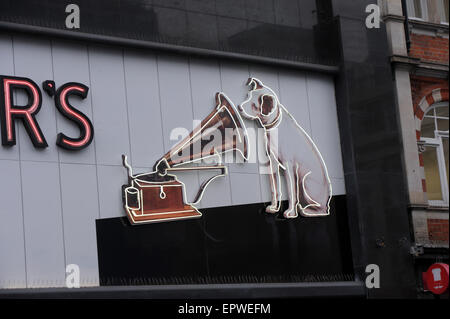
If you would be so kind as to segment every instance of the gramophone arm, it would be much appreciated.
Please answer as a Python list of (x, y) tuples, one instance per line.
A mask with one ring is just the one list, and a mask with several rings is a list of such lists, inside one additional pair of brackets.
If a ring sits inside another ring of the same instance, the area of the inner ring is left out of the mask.
[(216, 165), (218, 166), (204, 167), (199, 167), (197, 168), (204, 169), (220, 169), (222, 173), (213, 176), (204, 182), (202, 184), (200, 187), (199, 191), (198, 191), (193, 203), (190, 204), (192, 205), (196, 205), (201, 199), (206, 188), (212, 180), (216, 179), (215, 178), (227, 175), (227, 167), (222, 165)]
[(201, 199), (203, 194), (206, 189), (207, 186), (215, 179), (219, 177), (227, 175), (227, 167), (223, 165), (215, 165), (211, 166), (203, 166), (187, 167), (183, 167), (167, 168), (166, 171), (174, 172), (179, 171), (188, 171), (211, 170), (220, 170), (220, 174), (215, 175), (203, 182), (198, 191), (193, 202), (189, 203), (191, 205), (196, 205)]

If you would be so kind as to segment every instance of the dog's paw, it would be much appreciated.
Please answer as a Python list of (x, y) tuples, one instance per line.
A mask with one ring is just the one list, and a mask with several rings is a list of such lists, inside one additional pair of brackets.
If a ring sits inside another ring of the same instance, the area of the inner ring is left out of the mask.
[(293, 209), (291, 210), (285, 211), (283, 214), (285, 218), (297, 218), (298, 216), (297, 212)]
[(267, 206), (265, 211), (268, 213), (269, 213), (273, 214), (278, 212), (278, 210), (279, 210), (277, 206), (272, 205), (268, 205), (270, 206)]

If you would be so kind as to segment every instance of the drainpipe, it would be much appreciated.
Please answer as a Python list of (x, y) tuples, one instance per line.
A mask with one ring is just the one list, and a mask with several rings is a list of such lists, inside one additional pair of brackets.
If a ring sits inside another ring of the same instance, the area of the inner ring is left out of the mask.
[(406, 0), (401, 0), (403, 14), (405, 18), (404, 23), (404, 28), (405, 36), (407, 51), (409, 54), (411, 42), (410, 37), (410, 31), (408, 15)]

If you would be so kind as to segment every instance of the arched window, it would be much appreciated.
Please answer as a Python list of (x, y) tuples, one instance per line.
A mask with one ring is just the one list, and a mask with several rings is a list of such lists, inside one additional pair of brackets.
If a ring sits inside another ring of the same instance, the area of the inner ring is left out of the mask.
[(425, 175), (426, 189), (429, 204), (435, 206), (448, 206), (449, 202), (449, 106), (448, 101), (436, 103), (429, 107), (422, 120), (421, 127), (421, 134), (420, 143), (422, 146), (422, 155)]

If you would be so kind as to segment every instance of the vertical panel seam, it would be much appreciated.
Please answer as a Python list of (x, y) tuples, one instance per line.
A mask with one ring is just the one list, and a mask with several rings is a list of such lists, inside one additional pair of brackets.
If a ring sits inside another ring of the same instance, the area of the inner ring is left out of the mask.
[[(232, 191), (231, 174), (232, 174), (231, 170), (228, 169), (228, 179), (229, 189), (231, 204), (234, 204)], [(222, 64), (221, 60), (218, 60), (219, 75), (220, 87), (220, 91), (223, 92), (223, 88), (222, 69)], [(227, 167), (228, 168), (229, 164)]]
[[(96, 182), (97, 180), (96, 187), (97, 193), (98, 213), (98, 217), (100, 220), (101, 216), (100, 204), (99, 183), (98, 169), (97, 152), (97, 146), (95, 140), (94, 141), (94, 152), (95, 164)], [(87, 58), (88, 66), (88, 70), (89, 86), (92, 88), (91, 70), (89, 45), (86, 45)], [(90, 94), (92, 117), (92, 121), (95, 125), (94, 111), (94, 107), (93, 94), (92, 93)]]
[[(98, 162), (97, 157), (97, 144), (94, 138), (93, 142), (94, 152), (95, 169), (96, 179), (96, 195), (97, 201), (98, 219), (102, 218), (101, 217), (100, 201), (99, 186)], [(86, 49), (88, 69), (88, 75), (89, 87), (92, 88), (92, 80), (91, 71), (90, 54), (89, 45), (85, 45)], [(95, 125), (94, 108), (94, 104), (93, 95), (91, 90), (90, 98), (91, 104), (92, 123)], [(98, 251), (96, 255), (97, 263), (97, 268), (96, 273), (98, 282), (95, 284), (99, 285), (100, 281), (100, 275), (98, 265), (99, 265), (98, 256)], [(96, 220), (94, 216), (94, 227), (96, 231)], [(97, 235), (95, 239), (97, 245)]]
[[(192, 86), (191, 67), (191, 59), (189, 56), (187, 59), (188, 67), (188, 71), (189, 87), (190, 95), (191, 107), (192, 119), (192, 123), (194, 123), (195, 118), (194, 110), (193, 91)], [(200, 181), (200, 177), (198, 172), (195, 172), (195, 173), (197, 177), (198, 186), (202, 185), (201, 184)]]
[[(65, 270), (67, 266), (66, 246), (65, 235), (64, 213), (63, 202), (62, 190), (61, 181), (61, 171), (60, 154), (60, 150), (58, 149), (57, 148), (58, 168), (59, 190), (60, 196), (61, 222), (61, 226), (63, 241), (63, 247), (64, 269), (64, 278), (65, 276)], [(50, 48), (51, 65), (52, 73), (52, 78), (54, 82), (55, 80), (54, 66), (53, 45), (53, 40), (49, 40)], [(55, 122), (56, 134), (58, 134), (58, 123), (56, 106), (54, 111), (55, 115)]]
[(308, 79), (308, 75), (306, 74), (304, 75), (305, 79), (305, 81), (307, 100), (308, 113), (310, 128), (310, 134), (312, 139), (314, 140), (314, 136), (312, 123), (311, 118), (311, 111), (310, 106), (311, 106), (309, 90)]
[[(161, 135), (162, 133), (162, 124), (163, 126), (162, 120), (161, 101), (160, 92), (160, 88), (158, 70), (158, 64), (157, 55), (156, 53), (152, 53), (153, 60), (155, 68), (155, 69), (152, 70), (157, 72), (153, 76), (153, 80), (155, 80), (157, 88), (158, 93), (157, 95), (158, 103), (157, 105), (159, 112), (161, 120), (160, 122), (161, 128)], [(164, 142), (163, 138), (161, 139), (162, 143), (162, 151), (164, 154), (165, 149), (164, 148)], [(150, 167), (149, 170), (153, 169), (153, 167)]]
[(280, 74), (278, 70), (277, 72), (277, 76), (278, 88), (278, 92), (279, 102), (282, 98), (281, 86), (280, 79)]
[(161, 136), (163, 143), (163, 152), (165, 152), (167, 150), (164, 137), (164, 125), (162, 109), (161, 89), (160, 81), (159, 66), (159, 56), (160, 55), (156, 54), (155, 55), (156, 68), (157, 76), (158, 94), (159, 104), (161, 123)]
[[(25, 287), (27, 288), (29, 287), (28, 282), (27, 256), (26, 242), (25, 221), (24, 205), (23, 184), (22, 170), (21, 151), (21, 145), (20, 141), (19, 130), (16, 131), (18, 138), (18, 152), (19, 160), (18, 158), (19, 166), (20, 183), (21, 195), (21, 202), (22, 220), (23, 236), (24, 254), (24, 258), (25, 266), (24, 264), (25, 276)], [(14, 38), (15, 37), (11, 36), (11, 43), (13, 63), (13, 72), (16, 77), (15, 55), (14, 48)], [(14, 98), (16, 95), (14, 93)]]
[(129, 144), (130, 160), (132, 166), (133, 164), (133, 160), (131, 142), (131, 130), (129, 116), (128, 96), (126, 76), (125, 63), (125, 49), (122, 49), (122, 67), (124, 84), (125, 96), (125, 103), (127, 118), (127, 122), (128, 136)]

